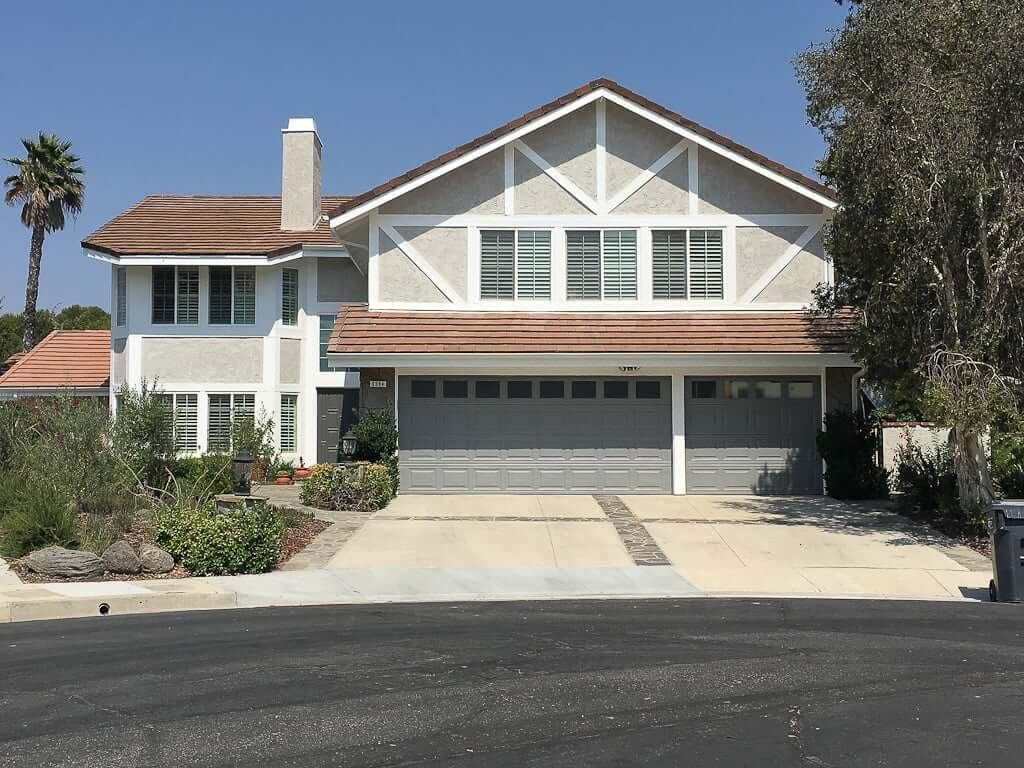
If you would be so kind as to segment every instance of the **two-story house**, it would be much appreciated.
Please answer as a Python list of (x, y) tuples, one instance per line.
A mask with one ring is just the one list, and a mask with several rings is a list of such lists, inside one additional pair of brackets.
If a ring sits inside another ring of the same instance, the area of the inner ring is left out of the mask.
[(598, 80), (354, 198), (320, 198), (320, 141), (312, 121), (292, 120), (285, 132), (281, 198), (147, 198), (82, 242), (88, 254), (113, 263), (112, 387), (157, 378), (172, 398), (181, 447), (198, 451), (222, 447), (230, 414), (262, 408), (276, 419), (282, 453), (331, 460), (356, 406), (393, 409), (399, 428), (402, 493), (821, 493), (822, 464), (813, 444), (825, 411), (854, 405), (857, 369), (847, 351), (843, 318), (813, 318), (806, 313), (815, 287), (832, 279), (821, 236), (836, 201), (830, 189), (607, 80)]

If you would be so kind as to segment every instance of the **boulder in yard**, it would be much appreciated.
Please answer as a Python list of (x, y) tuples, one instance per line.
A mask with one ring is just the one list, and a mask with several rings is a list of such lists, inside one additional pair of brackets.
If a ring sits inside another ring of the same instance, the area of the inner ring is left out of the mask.
[(158, 574), (166, 573), (173, 569), (174, 565), (174, 559), (170, 554), (156, 546), (148, 544), (144, 544), (140, 547), (139, 558), (141, 562), (142, 569), (145, 573)]
[(102, 559), (108, 572), (118, 574), (139, 574), (142, 569), (142, 563), (131, 546), (127, 541), (121, 540), (114, 543), (103, 552)]
[(24, 560), (26, 566), (32, 571), (39, 574), (53, 577), (74, 578), (87, 578), (101, 575), (106, 569), (102, 558), (90, 552), (66, 549), (61, 547), (52, 546), (30, 553)]

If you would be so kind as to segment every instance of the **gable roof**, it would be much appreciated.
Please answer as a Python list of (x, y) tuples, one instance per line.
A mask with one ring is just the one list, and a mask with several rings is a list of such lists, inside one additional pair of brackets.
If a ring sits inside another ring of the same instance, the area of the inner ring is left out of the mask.
[[(282, 231), (280, 227), (281, 205), (279, 196), (197, 196), (149, 195), (104, 225), (81, 242), (83, 247), (111, 255), (253, 255), (270, 256), (297, 250), (305, 246), (338, 246), (327, 221), (321, 220), (315, 229), (307, 231)], [(343, 196), (324, 196), (321, 203), (321, 215), (350, 199)]]
[(48, 390), (71, 389), (80, 390), (105, 388), (109, 386), (111, 341), (111, 333), (107, 330), (58, 330), (52, 332), (14, 363), (0, 378), (0, 390)]
[(853, 315), (817, 316), (797, 311), (706, 313), (580, 313), (371, 311), (364, 304), (341, 306), (328, 346), (328, 353), (356, 355), (453, 354), (589, 354), (848, 353), (848, 337), (856, 320)]
[(534, 121), (591, 94), (603, 89), (657, 115), (666, 120), (754, 163), (765, 170), (778, 175), (830, 201), (837, 201), (836, 192), (823, 183), (768, 158), (763, 155), (652, 101), (609, 79), (601, 78), (590, 82), (487, 133), (360, 194), (346, 200), (330, 211), (329, 216), (333, 219), (366, 204), (374, 199), (416, 180), (428, 173), (459, 159), (471, 152), (501, 139)]

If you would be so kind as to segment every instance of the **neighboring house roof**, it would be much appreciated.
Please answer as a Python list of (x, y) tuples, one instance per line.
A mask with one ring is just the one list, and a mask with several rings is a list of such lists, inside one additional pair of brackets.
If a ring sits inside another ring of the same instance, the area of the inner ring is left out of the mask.
[[(328, 222), (321, 219), (316, 229), (308, 231), (281, 231), (281, 196), (191, 196), (149, 195), (81, 241), (83, 247), (111, 255), (276, 255), (308, 246), (337, 246)], [(349, 198), (342, 196), (324, 196), (320, 211), (325, 214)]]
[(744, 157), (761, 166), (834, 201), (838, 198), (834, 190), (818, 181), (776, 162), (636, 93), (609, 79), (601, 78), (582, 86), (491, 131), (363, 193), (345, 200), (328, 213), (332, 219), (452, 161), (463, 155), (498, 139), (549, 113), (599, 89), (606, 89), (670, 121)]
[(0, 364), (0, 374), (2, 374), (8, 370), (19, 360), (26, 354), (23, 352), (16, 352), (10, 356)]
[(109, 386), (111, 338), (110, 330), (58, 330), (50, 333), (0, 377), (0, 390), (41, 390), (48, 391), (64, 389), (84, 390), (105, 388)]
[(847, 353), (847, 337), (854, 321), (854, 315), (818, 316), (796, 311), (701, 313), (553, 313), (370, 311), (365, 304), (352, 304), (341, 307), (327, 350), (335, 354), (421, 354), (428, 353), (513, 354), (574, 353), (593, 354), (626, 353), (634, 354), (753, 353)]

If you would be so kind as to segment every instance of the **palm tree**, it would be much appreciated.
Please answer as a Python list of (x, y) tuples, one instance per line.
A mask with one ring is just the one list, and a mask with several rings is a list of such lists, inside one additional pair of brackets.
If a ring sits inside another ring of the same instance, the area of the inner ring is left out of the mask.
[(83, 169), (79, 164), (79, 158), (71, 152), (71, 144), (55, 135), (40, 133), (37, 141), (22, 139), (26, 152), (25, 158), (6, 158), (5, 161), (17, 167), (18, 173), (5, 179), (5, 201), (10, 207), (22, 202), (21, 222), (32, 231), (26, 287), (26, 300), (23, 318), (23, 350), (28, 352), (35, 343), (35, 326), (40, 267), (45, 233), (64, 229), (66, 212), (76, 216), (82, 210), (84, 193)]

